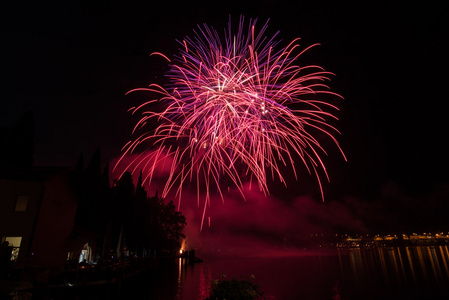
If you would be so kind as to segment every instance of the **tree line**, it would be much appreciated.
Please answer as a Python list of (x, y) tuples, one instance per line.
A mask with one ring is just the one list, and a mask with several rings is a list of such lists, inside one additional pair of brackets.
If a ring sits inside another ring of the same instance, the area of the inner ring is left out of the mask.
[(158, 196), (158, 192), (153, 196), (149, 196), (142, 183), (142, 175), (141, 173), (135, 186), (131, 172), (126, 172), (110, 186), (108, 174), (109, 170), (108, 164), (102, 171), (100, 164), (100, 152), (98, 148), (86, 169), (83, 169), (83, 159), (81, 155), (75, 174), (75, 180), (79, 196), (79, 200), (75, 224), (78, 229), (90, 231), (95, 239), (96, 255), (104, 258), (119, 257), (125, 255), (133, 255), (141, 257), (158, 255), (162, 253), (171, 253), (180, 249), (181, 241), (185, 237), (183, 230), (187, 223), (184, 215), (178, 211), (172, 201), (168, 201)]

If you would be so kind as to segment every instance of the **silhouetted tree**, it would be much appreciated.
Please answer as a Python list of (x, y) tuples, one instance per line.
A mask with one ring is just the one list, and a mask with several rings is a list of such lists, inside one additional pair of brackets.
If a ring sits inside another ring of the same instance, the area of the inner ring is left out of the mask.
[(119, 225), (122, 230), (122, 241), (126, 240), (126, 245), (127, 249), (140, 256), (164, 250), (169, 251), (180, 249), (180, 240), (184, 237), (183, 230), (186, 224), (185, 216), (178, 212), (172, 202), (167, 203), (157, 195), (149, 198), (142, 184), (142, 173), (139, 177), (136, 188), (134, 188), (132, 177), (129, 172), (125, 172), (114, 188), (115, 226), (114, 234), (116, 243), (119, 243), (120, 238)]
[(147, 241), (152, 249), (158, 251), (166, 250), (167, 251), (172, 251), (180, 249), (180, 240), (185, 237), (183, 230), (186, 225), (186, 219), (184, 215), (178, 211), (176, 209), (172, 201), (166, 203), (164, 199), (159, 197), (156, 195), (147, 199), (148, 214), (146, 217), (146, 222), (145, 227), (148, 228), (148, 232), (149, 236)]
[(165, 203), (161, 198), (161, 204), (158, 220), (159, 227), (162, 238), (159, 245), (163, 248), (169, 250), (176, 250), (180, 249), (181, 244), (180, 243), (181, 238), (185, 238), (185, 236), (182, 232), (186, 224), (186, 219), (184, 215), (177, 211), (175, 206), (172, 201)]
[(76, 177), (77, 188), (79, 199), (77, 208), (77, 212), (75, 220), (75, 224), (77, 229), (81, 228), (82, 232), (90, 234), (89, 240), (95, 240), (95, 255), (103, 256), (105, 254), (104, 250), (110, 248), (110, 235), (107, 237), (107, 228), (111, 221), (112, 207), (111, 209), (112, 198), (108, 175), (108, 163), (102, 173), (101, 166), (101, 153), (98, 147), (88, 165), (84, 170), (84, 156), (81, 154), (75, 169), (74, 173)]
[(132, 207), (134, 199), (134, 194), (135, 190), (131, 173), (125, 172), (122, 176), (117, 182), (113, 188), (112, 217), (112, 235), (114, 246), (115, 244), (117, 248), (117, 255), (119, 255), (125, 238), (124, 234), (128, 233), (131, 226), (133, 215)]

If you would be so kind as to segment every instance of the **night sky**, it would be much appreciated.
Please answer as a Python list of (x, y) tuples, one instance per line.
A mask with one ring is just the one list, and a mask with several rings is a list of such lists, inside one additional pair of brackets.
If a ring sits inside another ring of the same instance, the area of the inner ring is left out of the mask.
[[(166, 1), (135, 5), (112, 1), (62, 1), (53, 3), (27, 2), (10, 3), (3, 6), (0, 20), (2, 69), (2, 107), (0, 111), (0, 126), (11, 126), (28, 110), (33, 111), (35, 122), (35, 165), (74, 165), (82, 152), (87, 160), (97, 147), (101, 147), (104, 163), (117, 157), (121, 148), (129, 139), (134, 121), (126, 110), (143, 100), (138, 97), (124, 97), (127, 91), (160, 80), (168, 67), (164, 62), (148, 55), (156, 50), (169, 56), (176, 54), (177, 40), (191, 34), (197, 24), (206, 23), (220, 30), (227, 25), (230, 13), (236, 21), (241, 14), (248, 18), (259, 18), (260, 25), (270, 18), (269, 32), (280, 30), (280, 37), (286, 43), (299, 36), (302, 46), (321, 43), (304, 56), (307, 63), (317, 64), (336, 74), (330, 84), (331, 89), (346, 98), (340, 104), (338, 127), (342, 133), (339, 140), (349, 162), (345, 162), (336, 149), (331, 148), (326, 162), (332, 182), (324, 184), (327, 204), (322, 204), (312, 179), (305, 177), (300, 188), (274, 189), (273, 196), (285, 206), (274, 207), (259, 199), (259, 206), (252, 206), (253, 202), (232, 203), (216, 209), (214, 230), (221, 234), (247, 230), (265, 237), (290, 230), (329, 231), (333, 228), (364, 231), (415, 230), (449, 230), (448, 213), (449, 187), (447, 146), (448, 76), (449, 12), (444, 7), (430, 2), (406, 2), (393, 4), (389, 1), (367, 4), (342, 4), (337, 1), (285, 1), (268, 0), (251, 3), (243, 1), (217, 3), (213, 1), (174, 3)], [(243, 222), (245, 212), (256, 211), (261, 215), (267, 214), (267, 209), (272, 212), (261, 221)], [(234, 210), (232, 225), (221, 213)], [(288, 213), (291, 224), (278, 219)]]

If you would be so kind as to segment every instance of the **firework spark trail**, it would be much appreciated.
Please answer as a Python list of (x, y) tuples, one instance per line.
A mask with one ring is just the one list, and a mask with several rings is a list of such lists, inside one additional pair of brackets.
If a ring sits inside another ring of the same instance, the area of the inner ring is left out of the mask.
[[(170, 82), (165, 88), (155, 84), (128, 92), (145, 91), (158, 94), (158, 98), (146, 102), (132, 110), (133, 114), (139, 111), (143, 115), (132, 132), (144, 129), (148, 122), (154, 118), (160, 123), (156, 129), (144, 133), (126, 145), (117, 166), (125, 156), (134, 152), (139, 145), (149, 143), (148, 149), (129, 165), (126, 170), (142, 169), (147, 175), (145, 179), (150, 183), (158, 164), (164, 162), (167, 157), (172, 157), (169, 176), (162, 194), (163, 198), (176, 186), (176, 197), (180, 200), (184, 182), (196, 180), (199, 204), (200, 189), (206, 189), (206, 197), (203, 210), (203, 221), (207, 206), (210, 202), (210, 189), (213, 184), (223, 200), (220, 182), (227, 178), (236, 186), (244, 198), (242, 176), (248, 176), (258, 184), (260, 190), (268, 195), (267, 174), (286, 184), (280, 169), (281, 165), (290, 166), (297, 180), (297, 169), (295, 161), (298, 157), (307, 170), (315, 175), (322, 194), (319, 170), (329, 179), (321, 155), (326, 153), (312, 132), (319, 131), (330, 137), (344, 155), (334, 135), (338, 130), (327, 123), (329, 118), (337, 119), (332, 112), (339, 109), (324, 101), (315, 98), (321, 94), (339, 95), (330, 91), (325, 83), (332, 74), (315, 65), (300, 67), (295, 63), (302, 54), (314, 45), (300, 51), (297, 38), (284, 48), (275, 50), (279, 43), (275, 39), (279, 32), (268, 39), (264, 34), (268, 21), (256, 35), (255, 28), (256, 20), (250, 20), (246, 36), (244, 18), (240, 17), (237, 33), (233, 34), (230, 20), (223, 44), (217, 31), (205, 24), (199, 26), (193, 38), (187, 37), (181, 43), (179, 53), (174, 59), (167, 74)], [(157, 112), (150, 110), (149, 106), (160, 101), (164, 106), (164, 110)], [(153, 54), (162, 56), (171, 63), (165, 55), (157, 52)]]

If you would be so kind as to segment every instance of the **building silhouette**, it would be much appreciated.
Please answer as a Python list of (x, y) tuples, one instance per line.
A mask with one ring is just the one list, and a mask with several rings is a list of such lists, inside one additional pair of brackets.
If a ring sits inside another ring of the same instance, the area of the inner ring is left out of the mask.
[(12, 250), (11, 260), (24, 267), (32, 267), (59, 268), (65, 263), (68, 252), (76, 250), (77, 245), (73, 241), (72, 235), (74, 227), (74, 222), (78, 203), (73, 168), (63, 167), (25, 167), (21, 168), (1, 168), (0, 173), (0, 235), (2, 244), (7, 241)]

